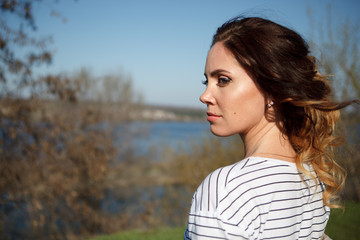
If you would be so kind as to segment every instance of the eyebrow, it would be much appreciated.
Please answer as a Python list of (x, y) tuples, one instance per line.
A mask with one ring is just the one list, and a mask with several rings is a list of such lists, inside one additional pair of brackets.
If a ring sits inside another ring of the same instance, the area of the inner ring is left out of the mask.
[[(219, 74), (220, 73), (231, 73), (229, 71), (222, 69), (217, 69), (213, 71), (210, 73), (211, 78), (212, 77), (213, 77)], [(204, 73), (204, 76), (207, 77), (206, 73)]]

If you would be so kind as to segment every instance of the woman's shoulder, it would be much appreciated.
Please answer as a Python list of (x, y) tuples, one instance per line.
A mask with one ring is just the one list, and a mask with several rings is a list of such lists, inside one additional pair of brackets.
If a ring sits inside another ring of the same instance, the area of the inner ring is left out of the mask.
[(231, 165), (220, 168), (216, 170), (207, 177), (214, 175), (218, 178), (223, 180), (224, 184), (226, 185), (236, 180), (241, 181), (248, 179), (256, 178), (259, 176), (263, 176), (268, 173), (269, 174), (273, 174), (285, 172), (289, 172), (297, 174), (298, 172), (297, 168), (295, 163), (288, 162), (281, 160), (271, 158), (259, 157), (249, 157)]
[(240, 192), (243, 187), (245, 192), (251, 185), (258, 179), (268, 175), (273, 175), (280, 174), (284, 172), (296, 175), (297, 173), (295, 164), (290, 163), (280, 160), (267, 158), (253, 157), (249, 157), (230, 165), (219, 168), (208, 175), (200, 185), (195, 193), (194, 200), (198, 202), (199, 210), (205, 210), (217, 209), (221, 199), (235, 188)]

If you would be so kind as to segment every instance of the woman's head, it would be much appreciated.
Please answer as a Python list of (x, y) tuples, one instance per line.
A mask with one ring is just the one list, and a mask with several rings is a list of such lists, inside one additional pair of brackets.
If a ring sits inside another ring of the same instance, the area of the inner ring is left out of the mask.
[(303, 107), (296, 106), (303, 102), (316, 102), (323, 101), (331, 91), (328, 85), (322, 78), (317, 78), (316, 66), (314, 58), (309, 56), (308, 46), (301, 36), (295, 32), (272, 21), (260, 18), (236, 18), (227, 22), (219, 28), (213, 38), (212, 47), (220, 41), (231, 52), (238, 62), (246, 71), (266, 97), (274, 101), (274, 107), (279, 121), (283, 127), (284, 132), (288, 135), (298, 135), (304, 122), (306, 115)]

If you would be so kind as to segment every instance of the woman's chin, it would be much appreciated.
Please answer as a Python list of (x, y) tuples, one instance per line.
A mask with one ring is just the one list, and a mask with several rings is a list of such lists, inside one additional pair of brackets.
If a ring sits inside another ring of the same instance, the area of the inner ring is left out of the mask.
[(221, 129), (215, 126), (213, 125), (215, 124), (211, 124), (210, 126), (210, 130), (212, 133), (213, 134), (218, 137), (227, 137), (237, 134), (235, 133), (230, 132), (223, 130), (225, 129)]

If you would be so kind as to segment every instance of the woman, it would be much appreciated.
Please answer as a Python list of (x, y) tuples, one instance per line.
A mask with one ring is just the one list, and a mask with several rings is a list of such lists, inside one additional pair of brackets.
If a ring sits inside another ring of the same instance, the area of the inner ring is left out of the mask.
[(245, 145), (245, 158), (235, 164), (218, 169), (209, 175), (198, 188), (193, 197), (185, 239), (319, 239), (324, 236), (324, 232), (329, 216), (329, 207), (337, 207), (333, 202), (344, 185), (345, 172), (332, 158), (331, 147), (339, 143), (339, 139), (334, 136), (334, 128), (339, 116), (338, 110), (352, 103), (334, 103), (329, 100), (330, 88), (327, 77), (320, 75), (317, 71), (314, 58), (309, 55), (308, 46), (298, 34), (291, 30), (268, 20), (257, 18), (235, 18), (221, 26), (214, 35), (212, 45), (208, 54), (205, 69), (206, 89), (199, 99), (207, 106), (207, 113), (212, 133), (218, 136), (240, 135)]

